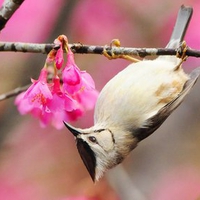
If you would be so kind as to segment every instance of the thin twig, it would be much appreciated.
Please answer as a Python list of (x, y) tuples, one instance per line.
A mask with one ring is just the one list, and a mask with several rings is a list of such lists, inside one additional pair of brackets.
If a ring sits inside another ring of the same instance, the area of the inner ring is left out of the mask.
[(41, 53), (46, 54), (50, 52), (55, 46), (54, 44), (43, 44), (29, 43), (13, 42), (0, 42), (0, 51), (5, 51), (16, 52), (20, 52), (27, 53), (25, 52), (34, 53)]
[(11, 18), (14, 13), (20, 6), (24, 1), (25, 0), (4, 0), (4, 2), (1, 8), (0, 9), (0, 31), (4, 28), (9, 19)]
[(0, 101), (4, 100), (17, 95), (26, 90), (27, 90), (30, 85), (26, 85), (26, 86), (15, 88), (15, 89), (8, 92), (0, 95)]
[[(155, 48), (140, 48), (120, 47), (101, 46), (89, 45), (84, 45), (80, 43), (75, 43), (69, 45), (72, 50), (74, 53), (87, 54), (102, 54), (105, 48), (106, 52), (111, 55), (113, 53), (116, 55), (132, 55), (142, 57), (149, 56), (170, 55), (176, 55), (178, 50), (180, 55), (182, 53), (182, 49), (181, 48), (177, 49)], [(0, 51), (21, 52), (26, 53), (24, 52), (37, 53), (41, 53), (45, 54), (49, 53), (52, 49), (57, 47), (53, 44), (39, 44), (35, 43), (7, 42), (0, 42)], [(195, 57), (200, 57), (200, 51), (189, 48), (188, 48), (186, 52), (184, 53), (188, 56)]]

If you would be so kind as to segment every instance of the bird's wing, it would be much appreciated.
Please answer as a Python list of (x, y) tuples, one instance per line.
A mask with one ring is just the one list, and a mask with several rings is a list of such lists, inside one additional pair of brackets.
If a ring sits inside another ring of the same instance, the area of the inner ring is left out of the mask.
[(182, 91), (177, 98), (167, 104), (157, 112), (157, 114), (152, 117), (145, 122), (145, 124), (148, 124), (148, 127), (142, 127), (136, 130), (134, 130), (134, 137), (135, 137), (140, 141), (144, 139), (154, 132), (157, 128), (158, 129), (161, 125), (174, 110), (181, 104), (185, 97), (194, 85), (196, 82), (200, 74), (200, 67), (195, 69), (189, 74), (190, 79), (186, 82)]

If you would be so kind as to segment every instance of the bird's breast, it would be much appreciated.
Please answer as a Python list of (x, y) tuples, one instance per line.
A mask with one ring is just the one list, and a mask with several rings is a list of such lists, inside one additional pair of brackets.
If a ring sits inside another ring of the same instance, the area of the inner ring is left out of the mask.
[(100, 94), (96, 105), (95, 112), (95, 122), (100, 121), (106, 121), (117, 124), (124, 123), (135, 123), (136, 126), (143, 122), (147, 118), (154, 114), (161, 108), (168, 103), (177, 97), (182, 90), (185, 83), (188, 79), (188, 77), (183, 71), (181, 67), (177, 70), (173, 70), (177, 67), (174, 63), (166, 60), (159, 59), (157, 60), (147, 60), (132, 64), (120, 72), (108, 82), (102, 90)]

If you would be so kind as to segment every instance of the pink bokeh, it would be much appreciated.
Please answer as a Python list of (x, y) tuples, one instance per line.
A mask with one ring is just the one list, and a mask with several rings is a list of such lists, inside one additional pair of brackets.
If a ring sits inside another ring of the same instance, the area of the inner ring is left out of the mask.
[[(27, 0), (22, 3), (22, 4), (19, 9), (15, 12), (11, 19), (10, 19), (6, 25), (6, 26), (2, 31), (0, 35), (1, 41), (18, 42), (42, 42), (44, 43), (46, 38), (48, 37), (52, 30), (56, 22), (56, 20), (63, 5), (64, 1), (62, 0), (55, 0), (57, 1), (51, 0), (45, 1), (43, 0), (39, 1), (31, 0)], [(2, 5), (3, 1), (4, 0), (0, 0), (0, 5)]]
[(181, 166), (178, 168), (176, 168), (171, 171), (169, 171), (165, 174), (163, 176), (160, 181), (161, 182), (158, 182), (155, 190), (153, 194), (152, 200), (196, 200), (200, 198), (200, 174), (199, 169), (194, 167), (195, 166)]
[[(57, 131), (51, 127), (41, 129), (36, 121), (31, 118), (19, 117), (16, 113), (15, 108), (10, 108), (10, 104), (2, 103), (0, 109), (1, 118), (8, 117), (2, 125), (1, 133), (5, 129), (8, 136), (1, 146), (0, 169), (0, 199), (10, 200), (14, 199), (19, 200), (33, 199), (42, 200), (89, 200), (116, 200), (118, 195), (116, 193), (105, 179), (95, 185), (91, 181), (85, 168), (78, 155), (72, 135), (67, 130)], [(181, 4), (194, 6), (194, 13), (186, 37), (187, 44), (193, 48), (200, 49), (199, 22), (200, 5), (198, 0), (188, 0), (166, 1), (150, 0), (140, 1), (126, 0), (120, 1), (104, 0), (100, 1), (86, 0), (84, 1), (76, 1), (68, 19), (61, 19), (67, 21), (65, 29), (71, 34), (69, 43), (80, 42), (84, 44), (103, 45), (108, 44), (114, 38), (120, 39), (122, 46), (141, 47), (164, 47), (167, 43), (174, 25), (177, 12)], [(162, 144), (167, 141), (156, 141), (156, 146), (152, 147), (151, 138), (131, 154), (145, 160), (147, 164), (138, 167), (144, 170), (138, 173), (132, 166), (137, 166), (136, 159), (133, 159), (133, 163), (129, 162), (134, 175), (129, 177), (136, 183), (141, 183), (139, 190), (151, 191), (147, 194), (153, 200), (177, 199), (190, 200), (199, 197), (200, 178), (198, 164), (195, 168), (179, 166), (171, 171), (167, 168), (161, 169), (166, 172), (160, 176), (160, 164), (155, 162), (156, 151), (164, 153)], [(38, 1), (32, 0), (26, 0), (5, 27), (0, 36), (2, 41), (35, 42), (45, 43), (58, 21), (58, 17), (64, 4), (70, 1), (58, 0), (42, 0)], [(128, 61), (118, 60), (108, 61), (105, 57), (90, 55), (76, 55), (76, 62), (81, 69), (93, 74), (95, 83), (99, 91), (109, 79), (130, 63)], [(5, 91), (5, 83), (12, 84), (9, 88), (20, 86), (17, 78), (20, 74), (20, 79), (33, 77), (23, 73), (28, 65), (25, 58), (19, 53), (3, 53), (1, 59), (1, 76), (0, 89)], [(93, 120), (92, 111), (90, 114), (77, 122), (77, 126), (82, 127), (92, 126)], [(183, 144), (178, 136), (179, 123), (184, 124), (177, 117), (174, 121), (177, 138), (172, 138), (176, 143), (178, 153)], [(200, 161), (194, 157), (200, 154), (191, 148), (189, 159), (185, 161), (193, 166)], [(158, 172), (153, 184), (154, 190), (148, 181), (154, 167)], [(185, 116), (192, 116), (191, 112), (197, 112), (188, 102)], [(192, 62), (190, 57), (184, 65), (188, 63), (193, 67), (200, 61)], [(42, 68), (46, 55), (44, 55), (41, 66), (36, 66), (32, 59), (32, 67)], [(149, 148), (158, 148), (152, 155), (151, 150), (147, 152), (149, 143), (151, 143)], [(195, 129), (194, 124), (188, 125)], [(153, 140), (158, 139), (153, 135)], [(142, 177), (139, 181), (136, 177)], [(6, 130), (8, 126), (10, 131)]]

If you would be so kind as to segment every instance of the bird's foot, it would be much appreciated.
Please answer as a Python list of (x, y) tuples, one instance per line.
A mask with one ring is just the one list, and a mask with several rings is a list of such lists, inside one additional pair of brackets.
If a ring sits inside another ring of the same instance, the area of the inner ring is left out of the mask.
[(140, 60), (128, 55), (117, 55), (112, 51), (112, 47), (114, 46), (116, 47), (120, 47), (120, 41), (117, 39), (113, 39), (110, 44), (110, 46), (107, 46), (107, 44), (104, 48), (103, 53), (104, 56), (111, 60), (112, 59), (122, 58), (128, 60), (132, 62), (139, 62)]
[(179, 69), (183, 62), (187, 60), (188, 56), (187, 57), (186, 52), (188, 48), (188, 47), (185, 41), (183, 41), (181, 45), (177, 50), (176, 56), (181, 59), (179, 64), (177, 65), (176, 69)]

